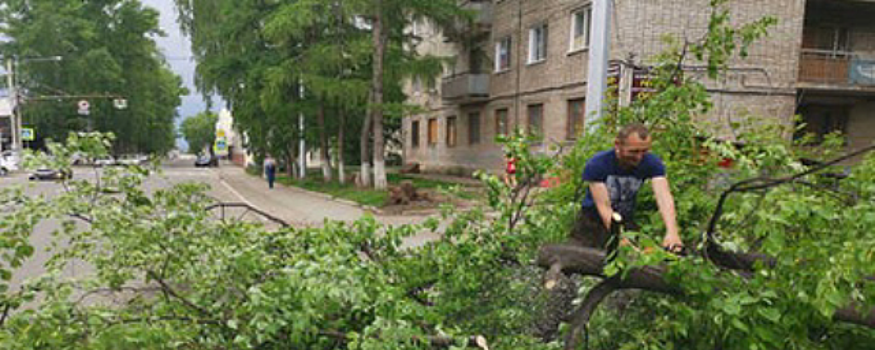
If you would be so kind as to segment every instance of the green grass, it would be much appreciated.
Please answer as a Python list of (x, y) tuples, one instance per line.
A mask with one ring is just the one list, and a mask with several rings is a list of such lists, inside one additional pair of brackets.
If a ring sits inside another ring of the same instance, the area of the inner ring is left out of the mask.
[[(363, 189), (355, 187), (354, 183), (349, 183), (342, 185), (336, 180), (326, 184), (322, 180), (321, 170), (317, 169), (308, 169), (308, 177), (303, 180), (293, 179), (285, 175), (278, 175), (277, 182), (286, 185), (299, 187), (311, 191), (323, 193), (336, 197), (350, 200), (363, 205), (367, 205), (377, 207), (381, 207), (385, 204), (388, 197), (388, 191), (379, 191), (371, 189)], [(419, 189), (447, 189), (459, 185), (449, 182), (409, 177), (401, 174), (393, 173), (387, 174), (387, 179), (390, 185), (396, 185), (406, 180), (412, 181), (415, 187)], [(462, 189), (454, 194), (463, 199), (470, 200), (477, 197), (476, 193)]]
[(363, 205), (379, 207), (383, 205), (388, 197), (388, 191), (378, 191), (371, 189), (364, 189), (356, 188), (354, 184), (349, 184), (341, 185), (338, 181), (333, 181), (329, 183), (324, 183), (321, 178), (321, 174), (315, 174), (302, 180), (293, 179), (286, 176), (279, 176), (277, 180), (280, 184), (299, 187), (311, 191), (323, 193), (333, 196), (353, 201)]

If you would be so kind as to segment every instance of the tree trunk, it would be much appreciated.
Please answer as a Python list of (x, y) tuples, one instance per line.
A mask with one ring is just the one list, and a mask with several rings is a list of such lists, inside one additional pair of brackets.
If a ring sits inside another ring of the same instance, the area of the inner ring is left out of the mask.
[(376, 14), (373, 23), (373, 41), (374, 45), (373, 68), (373, 83), (372, 87), (373, 95), (372, 117), (373, 121), (374, 143), (373, 153), (374, 167), (374, 188), (378, 190), (385, 190), (387, 186), (384, 155), (385, 149), (383, 129), (383, 78), (386, 43), (388, 35), (387, 34), (384, 21), (386, 18), (382, 13), (382, 1), (378, 0), (376, 3)]
[(322, 160), (321, 165), (323, 176), (323, 182), (331, 182), (333, 172), (330, 163), (329, 152), (328, 135), (325, 124), (325, 101), (320, 98), (318, 110), (318, 119), (317, 121), (319, 125), (320, 139), (320, 152)]
[(339, 125), (338, 138), (338, 144), (337, 161), (339, 182), (342, 184), (346, 184), (346, 178), (344, 160), (344, 139), (345, 119), (345, 115), (343, 105), (338, 108)]
[(295, 177), (295, 161), (294, 150), (289, 149), (289, 154), (286, 154), (286, 175), (288, 175), (290, 179), (294, 179)]
[(296, 163), (297, 159), (297, 151), (298, 147), (296, 146), (296, 142), (293, 141), (286, 149), (285, 160), (287, 165), (286, 170), (286, 174), (292, 179), (296, 178), (297, 171), (297, 167)]
[[(372, 119), (370, 113), (366, 113), (363, 125), (361, 130), (360, 143), (360, 161), (361, 167), (359, 175), (359, 186), (364, 188), (369, 187), (371, 183), (370, 170), (370, 155), (369, 148), (371, 129), (371, 123)], [(369, 100), (373, 102), (372, 96)]]

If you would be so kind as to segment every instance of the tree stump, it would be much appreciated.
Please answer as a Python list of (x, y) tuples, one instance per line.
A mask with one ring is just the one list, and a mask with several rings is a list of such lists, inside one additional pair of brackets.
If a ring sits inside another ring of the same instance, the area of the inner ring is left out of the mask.
[(389, 195), (387, 199), (387, 205), (407, 205), (414, 201), (421, 199), (423, 197), (418, 194), (412, 181), (402, 181), (399, 186), (389, 186)]
[(414, 201), (418, 199), (417, 192), (414, 185), (412, 181), (408, 180), (400, 182), (400, 188), (404, 196), (410, 201)]

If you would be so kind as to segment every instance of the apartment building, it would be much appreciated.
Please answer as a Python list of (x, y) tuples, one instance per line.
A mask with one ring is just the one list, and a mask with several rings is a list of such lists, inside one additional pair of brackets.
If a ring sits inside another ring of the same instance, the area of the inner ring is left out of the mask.
[[(413, 26), (414, 33), (424, 38), (418, 49), (423, 53), (457, 57), (455, 62), (433, 90), (414, 80), (407, 86), (411, 102), (422, 105), (426, 112), (405, 118), (403, 128), (405, 163), (419, 163), (425, 171), (459, 173), (477, 169), (502, 169), (504, 156), (493, 138), (518, 127), (539, 132), (545, 139), (538, 147), (545, 148), (552, 144), (572, 141), (584, 131), (588, 58), (592, 4), (590, 0), (500, 0), (492, 1), (461, 1), (479, 14), (473, 27), (467, 29), (467, 40), (450, 40), (426, 25)], [(836, 130), (847, 133), (850, 149), (869, 145), (875, 138), (875, 26), (875, 1), (829, 0), (729, 0), (733, 23), (748, 23), (770, 14), (779, 20), (767, 37), (755, 43), (746, 59), (732, 59), (727, 75), (718, 81), (705, 81), (705, 67), (691, 63), (685, 66), (688, 75), (701, 76), (711, 94), (715, 109), (701, 119), (709, 121), (717, 133), (728, 134), (728, 124), (748, 115), (768, 116), (790, 124), (797, 113), (803, 115), (810, 131), (821, 134)], [(694, 40), (706, 33), (710, 11), (708, 0), (615, 0), (611, 18), (611, 73), (621, 78), (621, 101), (629, 98), (636, 88), (635, 71), (629, 63), (645, 67), (651, 58), (667, 49), (663, 36)]]

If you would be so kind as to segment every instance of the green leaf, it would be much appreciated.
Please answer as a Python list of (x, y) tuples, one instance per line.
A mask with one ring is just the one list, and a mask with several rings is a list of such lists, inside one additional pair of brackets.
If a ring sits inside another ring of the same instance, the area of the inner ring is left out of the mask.
[(723, 310), (726, 314), (736, 316), (734, 315), (739, 315), (741, 311), (741, 307), (738, 303), (730, 301), (726, 301), (723, 305), (722, 304)]
[(771, 307), (761, 307), (757, 308), (757, 312), (762, 316), (768, 320), (774, 323), (779, 323), (781, 317), (781, 313), (778, 309)]
[(746, 333), (750, 331), (749, 327), (742, 322), (742, 321), (737, 318), (732, 318), (731, 324), (736, 328)]

